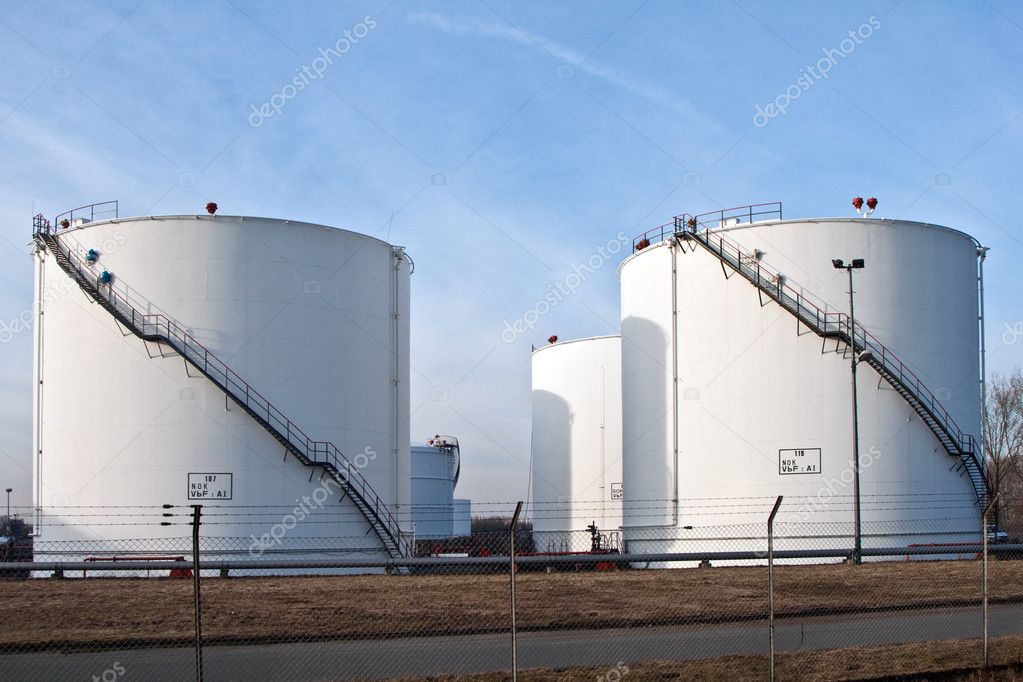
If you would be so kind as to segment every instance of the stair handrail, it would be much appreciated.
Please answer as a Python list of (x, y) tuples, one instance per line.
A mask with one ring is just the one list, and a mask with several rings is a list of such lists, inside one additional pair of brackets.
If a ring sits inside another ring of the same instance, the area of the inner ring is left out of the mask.
[(677, 217), (671, 222), (651, 228), (635, 237), (632, 242), (634, 251), (638, 250), (638, 244), (645, 240), (648, 245), (656, 243), (670, 237), (677, 232), (679, 218), (694, 219), (698, 225), (707, 229), (711, 229), (722, 226), (726, 220), (734, 220), (736, 224), (757, 222), (767, 220), (783, 220), (783, 207), (782, 202), (763, 202), (711, 211), (693, 216), (686, 214)]
[[(313, 463), (329, 465), (353, 487), (370, 510), (386, 523), (384, 528), (401, 554), (407, 555), (407, 543), (398, 520), (354, 464), (330, 441), (314, 441), (281, 411), (178, 323), (164, 313), (145, 313), (137, 310), (127, 298), (108, 286), (99, 284), (99, 276), (92, 264), (80, 257), (70, 245), (64, 245), (48, 221), (36, 221), (35, 237), (47, 238), (59, 249), (83, 278), (92, 277), (96, 283), (95, 290), (99, 293), (106, 287), (107, 300), (123, 319), (130, 321), (131, 326), (142, 336), (160, 336), (198, 368), (201, 357), (201, 369), (233, 397), (262, 418), (265, 412), (265, 421), (288, 441), (292, 448)], [(224, 377), (219, 383), (210, 373), (212, 369)], [(324, 459), (316, 458), (323, 453)]]
[(67, 219), (70, 224), (77, 218), (85, 218), (86, 211), (88, 214), (88, 222), (95, 222), (97, 214), (103, 216), (103, 220), (119, 218), (119, 203), (116, 199), (112, 201), (97, 202), (72, 209), (56, 216), (52, 223), (54, 232), (60, 227), (62, 219)]
[(814, 322), (817, 329), (823, 333), (836, 333), (847, 341), (853, 340), (853, 349), (869, 350), (881, 364), (904, 384), (912, 386), (916, 392), (915, 398), (928, 408), (953, 440), (961, 452), (976, 453), (976, 439), (963, 431), (933, 393), (903, 361), (857, 321), (851, 336), (849, 330), (849, 316), (844, 312), (826, 310), (827, 304), (802, 290), (795, 290), (786, 276), (764, 263), (737, 243), (711, 228), (704, 228), (701, 233), (699, 220), (693, 221), (696, 217), (684, 214), (675, 219), (676, 233), (687, 232), (695, 236), (704, 235), (707, 244), (713, 248), (713, 242), (717, 242), (719, 252), (730, 264), (783, 306), (795, 312), (798, 318), (806, 322)]

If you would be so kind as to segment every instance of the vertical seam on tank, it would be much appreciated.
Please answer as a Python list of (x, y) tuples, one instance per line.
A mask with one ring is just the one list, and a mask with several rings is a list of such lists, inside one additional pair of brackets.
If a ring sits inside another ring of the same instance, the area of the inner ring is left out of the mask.
[(673, 436), (673, 498), (672, 502), (673, 526), (677, 527), (679, 522), (679, 437), (678, 414), (679, 407), (678, 394), (678, 339), (677, 256), (677, 244), (673, 242), (668, 244), (672, 255), (672, 295), (672, 332), (671, 336), (672, 356), (672, 384), (673, 406), (672, 416)]
[(37, 255), (39, 266), (37, 277), (38, 281), (36, 333), (36, 383), (34, 387), (36, 394), (36, 438), (34, 455), (36, 476), (34, 483), (35, 507), (35, 524), (34, 534), (39, 534), (42, 529), (41, 519), (42, 483), (43, 478), (42, 455), (43, 435), (42, 431), (43, 385), (43, 308), (45, 280), (45, 271), (46, 251), (37, 249)]
[(601, 446), (601, 524), (605, 526), (608, 517), (607, 510), (608, 489), (607, 482), (606, 452), (606, 370), (602, 357), (601, 366), (601, 422), (600, 426)]
[[(980, 444), (982, 454), (987, 435), (987, 418), (988, 412), (987, 408), (986, 353), (986, 339), (984, 325), (984, 294), (983, 265), (986, 258), (986, 249), (980, 245), (979, 241), (974, 240), (977, 246), (978, 292), (979, 364), (980, 380), (978, 389), (981, 403)], [(987, 474), (988, 463), (986, 457), (981, 457), (983, 472)]]
[(393, 295), (393, 308), (391, 318), (392, 356), (392, 433), (393, 445), (391, 449), (392, 467), (392, 486), (393, 502), (399, 527), (397, 532), (401, 533), (399, 479), (401, 474), (398, 470), (400, 465), (398, 455), (400, 448), (399, 404), (400, 400), (399, 377), (399, 301), (400, 296), (398, 283), (401, 258), (397, 251), (392, 246), (392, 254), (393, 262), (391, 283)]

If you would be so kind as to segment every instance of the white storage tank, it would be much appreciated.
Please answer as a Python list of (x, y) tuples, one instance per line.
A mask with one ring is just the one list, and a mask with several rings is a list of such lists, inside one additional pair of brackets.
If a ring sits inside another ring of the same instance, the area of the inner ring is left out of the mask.
[[(845, 342), (820, 336), (696, 240), (675, 241), (670, 227), (663, 241), (659, 232), (620, 266), (623, 361), (624, 530), (628, 552), (762, 550), (766, 517), (777, 495), (786, 496), (777, 521), (778, 548), (845, 548), (854, 532), (850, 360)], [(912, 370), (964, 433), (980, 436), (978, 309), (978, 247), (973, 238), (953, 229), (908, 220), (840, 219), (770, 220), (748, 223), (699, 221), (695, 228), (751, 266), (782, 275), (774, 281), (803, 303), (813, 302), (830, 315), (849, 312), (847, 271), (833, 266), (832, 259), (865, 259), (864, 268), (855, 271), (855, 320)], [(859, 438), (863, 546), (867, 548), (978, 541), (978, 493), (959, 457), (951, 455), (908, 402), (865, 361), (858, 365)]]
[(532, 354), (532, 414), (531, 471), (533, 535), (537, 551), (588, 551), (592, 545), (588, 525), (595, 524), (602, 533), (617, 534), (622, 519), (621, 398), (621, 336), (606, 336), (554, 343), (537, 350)]
[[(34, 459), (37, 547), (64, 540), (91, 540), (90, 554), (104, 556), (129, 550), (163, 554), (180, 549), (164, 538), (188, 537), (188, 527), (159, 527), (161, 504), (203, 504), (211, 516), (203, 534), (226, 558), (287, 556), (288, 550), (326, 547), (371, 558), (409, 551), (409, 261), (401, 248), (355, 232), (302, 222), (237, 216), (173, 215), (118, 219), (51, 228), (56, 238), (36, 253), (36, 297), (40, 307), (36, 326)], [(391, 546), (345, 489), (320, 467), (307, 465), (212, 381), (225, 375), (211, 359), (208, 379), (166, 341), (138, 338), (107, 309), (92, 302), (54, 258), (58, 243), (80, 267), (85, 262), (93, 282), (105, 271), (113, 274), (104, 296), (115, 296), (121, 309), (148, 314), (146, 330), (190, 334), (192, 348), (205, 348), (232, 370), (231, 390), (263, 396), (273, 405), (268, 423), (295, 442), (297, 428), (308, 435), (316, 460), (328, 457), (325, 442), (333, 443), (345, 457), (337, 460), (364, 499), (381, 503), (377, 524), (401, 533)], [(122, 526), (109, 509), (133, 509), (138, 516)]]
[(451, 436), (437, 435), (427, 439), (426, 444), (413, 444), (411, 448), (411, 477), (412, 517), (416, 538), (421, 539), (447, 538), (454, 536), (454, 490), (460, 474), (460, 452), (458, 440)]

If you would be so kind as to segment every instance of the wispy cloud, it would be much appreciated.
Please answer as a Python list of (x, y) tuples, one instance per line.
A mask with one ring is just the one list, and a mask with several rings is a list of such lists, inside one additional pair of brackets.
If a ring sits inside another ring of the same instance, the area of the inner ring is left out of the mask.
[(491, 23), (468, 17), (450, 17), (435, 13), (410, 13), (404, 18), (411, 23), (453, 35), (480, 38), (494, 38), (547, 54), (560, 62), (613, 86), (632, 93), (654, 104), (698, 120), (701, 124), (720, 129), (719, 125), (694, 107), (687, 99), (668, 89), (643, 79), (622, 69), (585, 55), (575, 49), (542, 36), (507, 24)]

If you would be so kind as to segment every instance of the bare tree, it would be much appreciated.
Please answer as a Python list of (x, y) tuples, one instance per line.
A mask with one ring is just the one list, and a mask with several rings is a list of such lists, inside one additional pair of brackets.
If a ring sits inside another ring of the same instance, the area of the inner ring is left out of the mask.
[(1017, 539), (1023, 538), (1023, 373), (1017, 368), (1007, 376), (992, 375), (987, 383), (987, 415), (985, 427), (985, 454), (987, 458), (989, 481), (993, 489), (1001, 493), (998, 513), (1000, 523), (1009, 535)]

